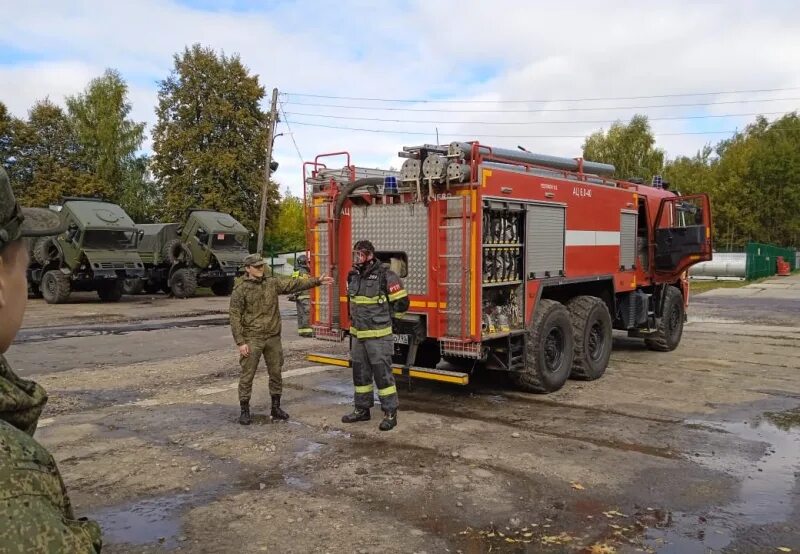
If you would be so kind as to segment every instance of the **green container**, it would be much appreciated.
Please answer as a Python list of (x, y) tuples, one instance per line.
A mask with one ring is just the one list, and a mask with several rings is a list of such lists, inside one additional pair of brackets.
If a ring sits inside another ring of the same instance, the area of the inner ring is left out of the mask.
[(785, 261), (790, 264), (792, 270), (796, 270), (796, 250), (792, 248), (784, 248), (773, 245), (750, 242), (746, 248), (746, 279), (750, 280), (762, 278), (771, 276), (777, 274), (777, 257), (782, 256)]

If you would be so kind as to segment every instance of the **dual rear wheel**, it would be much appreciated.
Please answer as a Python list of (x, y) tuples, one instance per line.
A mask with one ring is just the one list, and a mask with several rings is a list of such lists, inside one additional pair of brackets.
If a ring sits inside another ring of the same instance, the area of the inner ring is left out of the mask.
[(534, 317), (527, 331), (526, 341), (525, 370), (512, 374), (512, 378), (520, 388), (533, 392), (544, 393), (558, 391), (570, 377), (587, 380), (598, 379), (605, 371), (610, 357), (612, 344), (612, 321), (606, 304), (599, 298), (591, 296), (578, 296), (563, 304), (554, 300), (542, 299), (537, 304)]

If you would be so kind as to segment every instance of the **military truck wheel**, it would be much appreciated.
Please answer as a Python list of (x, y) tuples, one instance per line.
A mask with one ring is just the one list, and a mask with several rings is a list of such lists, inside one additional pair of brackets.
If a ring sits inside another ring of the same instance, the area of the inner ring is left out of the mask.
[(214, 295), (219, 296), (229, 296), (232, 292), (234, 285), (234, 277), (230, 277), (223, 280), (215, 282), (211, 285), (211, 289)]
[(569, 377), (574, 359), (574, 343), (572, 325), (569, 313), (564, 305), (554, 300), (542, 299), (537, 304), (533, 320), (526, 332), (525, 368), (518, 372), (512, 373), (511, 377), (517, 386), (527, 391), (539, 393), (549, 393), (560, 389)]
[(177, 298), (185, 298), (194, 296), (197, 286), (196, 274), (190, 268), (182, 268), (175, 271), (171, 279), (170, 286), (173, 295)]
[(140, 278), (136, 278), (125, 279), (123, 283), (123, 293), (126, 295), (137, 295), (142, 293), (144, 289), (145, 285), (144, 280)]
[(116, 279), (111, 281), (103, 281), (98, 284), (97, 291), (99, 298), (104, 302), (118, 302), (122, 297), (124, 289), (124, 280), (120, 279)]
[(591, 296), (578, 296), (570, 300), (566, 305), (571, 315), (574, 344), (574, 356), (571, 374), (572, 378), (587, 380), (594, 380), (602, 376), (606, 369), (610, 358), (612, 347), (612, 322), (607, 306), (602, 299)]
[(178, 238), (168, 241), (164, 248), (164, 256), (169, 263), (172, 264), (181, 263), (187, 265), (192, 265), (193, 257), (190, 249)]
[(59, 254), (59, 250), (54, 241), (53, 237), (43, 237), (36, 239), (33, 245), (32, 252), (33, 259), (42, 267), (46, 266), (50, 262), (58, 258)]
[(48, 304), (56, 304), (65, 302), (69, 298), (71, 291), (71, 287), (70, 278), (59, 270), (50, 270), (43, 275), (40, 287), (43, 297)]
[(666, 286), (663, 313), (658, 325), (657, 330), (651, 337), (645, 339), (646, 346), (651, 350), (665, 352), (672, 351), (679, 345), (682, 335), (684, 320), (684, 306), (683, 297), (679, 289), (673, 286)]

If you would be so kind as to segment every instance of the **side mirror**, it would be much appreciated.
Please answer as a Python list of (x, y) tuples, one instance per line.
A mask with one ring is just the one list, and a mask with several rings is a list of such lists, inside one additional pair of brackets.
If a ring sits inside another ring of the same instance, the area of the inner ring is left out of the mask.
[(143, 229), (139, 229), (138, 231), (138, 235), (140, 239), (143, 238), (145, 233)]

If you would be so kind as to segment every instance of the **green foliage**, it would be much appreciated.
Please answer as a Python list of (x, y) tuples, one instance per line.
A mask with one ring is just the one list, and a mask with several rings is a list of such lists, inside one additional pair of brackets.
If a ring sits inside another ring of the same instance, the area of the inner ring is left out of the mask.
[(301, 198), (291, 195), (288, 188), (279, 203), (277, 216), (268, 228), (265, 238), (265, 251), (270, 253), (295, 252), (306, 249), (305, 224), (305, 214)]
[(717, 247), (727, 249), (740, 249), (751, 240), (788, 246), (800, 246), (800, 135), (800, 119), (796, 113), (790, 113), (771, 123), (761, 116), (741, 133), (719, 143), (714, 149), (706, 147), (693, 158), (681, 157), (667, 164), (665, 176), (681, 193), (704, 192), (710, 195), (714, 220), (714, 234)]
[(616, 167), (616, 176), (623, 179), (638, 177), (642, 178), (649, 183), (654, 175), (660, 174), (664, 164), (664, 151), (655, 147), (655, 140), (646, 116), (642, 115), (636, 115), (626, 124), (618, 121), (613, 124), (607, 132), (600, 130), (587, 137), (583, 145), (583, 159), (612, 164)]
[(154, 190), (146, 181), (146, 158), (137, 158), (136, 154), (143, 141), (145, 124), (132, 121), (128, 117), (131, 111), (131, 105), (127, 98), (128, 86), (116, 70), (107, 69), (102, 76), (92, 80), (82, 94), (65, 98), (79, 148), (79, 154), (82, 164), (101, 185), (104, 197), (119, 204), (137, 221), (149, 220), (155, 215), (152, 211), (153, 203), (142, 202), (142, 197), (149, 197)]
[(46, 99), (36, 103), (29, 112), (27, 122), (12, 121), (13, 133), (13, 142), (10, 148), (11, 157), (5, 161), (10, 167), (13, 187), (20, 203), (33, 206), (44, 206), (58, 202), (64, 195), (103, 195), (106, 191), (104, 185), (89, 172), (80, 155), (80, 149), (74, 127), (69, 118), (60, 107)]
[[(163, 191), (165, 218), (183, 220), (188, 209), (194, 207), (213, 209), (230, 213), (256, 234), (265, 172), (267, 129), (267, 114), (259, 107), (265, 93), (256, 76), (251, 76), (237, 55), (227, 56), (196, 44), (174, 57), (174, 69), (159, 87), (152, 170)], [(270, 182), (268, 198), (267, 223), (271, 222), (275, 213), (278, 196), (277, 187)]]

